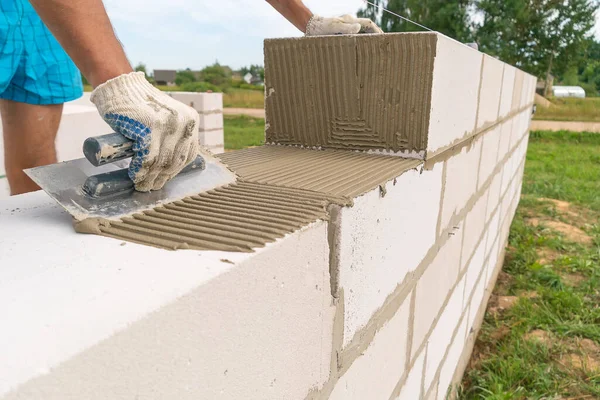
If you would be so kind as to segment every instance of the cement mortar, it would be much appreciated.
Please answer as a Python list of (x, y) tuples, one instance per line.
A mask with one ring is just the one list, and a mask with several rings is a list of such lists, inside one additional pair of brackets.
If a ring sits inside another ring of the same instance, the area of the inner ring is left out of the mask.
[(433, 68), (438, 37), (435, 33), (399, 33), (382, 35), (332, 36), (265, 40), (266, 138), (268, 143), (354, 150), (380, 150), (411, 154), (421, 154), (426, 151), (433, 79)]

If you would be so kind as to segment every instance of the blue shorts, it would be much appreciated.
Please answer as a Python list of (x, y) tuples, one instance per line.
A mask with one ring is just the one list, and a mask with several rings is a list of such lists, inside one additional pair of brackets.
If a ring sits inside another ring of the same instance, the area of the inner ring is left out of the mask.
[(41, 20), (31, 5), (27, 0), (0, 0), (0, 98), (19, 102), (39, 105), (54, 104), (59, 104), (82, 97), (83, 89), (81, 74), (73, 62)]

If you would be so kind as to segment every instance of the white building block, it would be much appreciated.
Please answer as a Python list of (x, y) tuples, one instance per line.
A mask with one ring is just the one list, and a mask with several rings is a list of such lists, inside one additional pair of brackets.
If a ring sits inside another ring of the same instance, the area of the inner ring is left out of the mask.
[(449, 389), (453, 390), (456, 388), (451, 388), (449, 387), (459, 362), (463, 351), (465, 347), (465, 340), (467, 328), (467, 319), (464, 317), (456, 336), (453, 341), (440, 372), (437, 400), (445, 400)]
[(501, 240), (503, 241), (505, 239), (500, 237), (499, 226), (495, 232), (490, 231), (489, 233), (490, 237), (489, 242), (491, 242), (492, 240), (491, 236), (494, 235), (495, 237), (493, 244), (490, 248), (488, 261), (488, 265), (486, 269), (486, 289), (490, 281), (493, 276), (494, 271), (497, 263), (498, 263), (499, 248)]
[(396, 179), (396, 184), (389, 182), (385, 185), (387, 194), (382, 198), (379, 190), (374, 190), (356, 199), (352, 208), (342, 208), (339, 238), (340, 257), (339, 286), (344, 289), (345, 301), (344, 330), (344, 345), (348, 344), (359, 329), (365, 326), (372, 316), (383, 304), (386, 298), (404, 281), (407, 274), (417, 268), (431, 246), (435, 243), (436, 229), (441, 191), (442, 164), (429, 171), (420, 172), (415, 170), (408, 171)]
[(207, 131), (199, 131), (199, 140), (201, 144), (209, 148), (222, 147), (224, 143), (224, 132), (222, 128), (217, 130)]
[(465, 300), (463, 305), (463, 309), (465, 308), (470, 297), (477, 282), (479, 276), (485, 267), (484, 263), (485, 257), (486, 244), (485, 240), (480, 242), (473, 256), (468, 264), (466, 268), (465, 281)]
[(454, 233), (440, 250), (433, 261), (427, 268), (424, 273), (418, 281), (416, 288), (412, 354), (413, 357), (419, 348), (436, 319), (451, 291), (457, 281), (460, 270), (460, 260), (462, 240), (462, 223)]
[(497, 207), (500, 203), (501, 199), (500, 194), (502, 174), (500, 170), (499, 172), (495, 174), (491, 182), (489, 190), (488, 200), (486, 214), (486, 221), (489, 221), (492, 214)]
[(499, 118), (505, 118), (511, 111), (512, 99), (515, 80), (516, 68), (510, 65), (506, 64), (505, 66), (502, 87), (502, 91), (501, 96)]
[(478, 167), (480, 160), (483, 139), (479, 138), (473, 144), (462, 149), (461, 153), (452, 157), (446, 161), (446, 177), (442, 209), (441, 226), (442, 230), (448, 227), (453, 215), (458, 214), (465, 206), (469, 199), (476, 191), (478, 175)]
[(513, 91), (513, 95), (511, 109), (514, 112), (519, 111), (521, 104), (521, 97), (523, 90), (522, 90), (524, 82), (525, 73), (517, 68), (515, 78), (515, 83)]
[(472, 329), (475, 317), (478, 311), (482, 305), (485, 289), (487, 286), (486, 278), (487, 274), (487, 262), (483, 267), (480, 279), (477, 281), (476, 286), (471, 298), (467, 325), (468, 329)]
[(408, 342), (410, 301), (408, 298), (392, 318), (379, 330), (370, 345), (359, 358), (355, 360), (348, 370), (337, 382), (329, 400), (361, 400), (370, 398), (377, 399), (389, 399), (396, 385), (401, 378), (405, 371), (406, 356)]
[(481, 80), (481, 88), (479, 94), (479, 103), (477, 124), (477, 128), (481, 128), (491, 125), (497, 121), (498, 117), (502, 86), (504, 66), (504, 63), (490, 56), (484, 54), (483, 59), (483, 70)]
[[(420, 399), (422, 394), (422, 384), (424, 369), (425, 355), (425, 351), (424, 349), (416, 360), (414, 364), (408, 375), (407, 379), (402, 388), (400, 394), (395, 400), (411, 400)], [(368, 395), (366, 398), (370, 398)]]
[(521, 96), (521, 100), (520, 107), (522, 108), (532, 103), (533, 103), (534, 98), (533, 97), (533, 93), (530, 87), (536, 83), (532, 80), (532, 76), (528, 74), (525, 74), (523, 84)]
[(462, 305), (465, 279), (463, 278), (452, 294), (448, 303), (434, 329), (428, 341), (424, 385), (426, 393), (430, 388), (438, 368), (452, 339), (452, 335), (458, 325), (462, 312)]
[(10, 187), (8, 183), (8, 181), (6, 177), (0, 177), (0, 199), (4, 197), (8, 197), (10, 194)]
[(477, 111), (477, 102), (483, 57), (481, 53), (461, 43), (442, 35), (438, 35), (437, 50), (434, 65), (430, 121), (429, 129), (428, 152), (434, 152), (449, 145), (457, 140), (473, 133), (476, 125)]
[(311, 388), (318, 388), (328, 379), (331, 356), (333, 313), (329, 286), (327, 228), (324, 222), (314, 224), (252, 254), (187, 251), (167, 251), (92, 235), (75, 234), (70, 218), (42, 192), (2, 200), (0, 211), (0, 266), (0, 320), (5, 321), (0, 332), (0, 395), (7, 395), (2, 399), (121, 399), (138, 397), (148, 399), (233, 399), (304, 398)]
[(479, 241), (484, 229), (487, 203), (487, 194), (490, 192), (487, 192), (479, 198), (467, 215), (465, 222), (465, 230), (464, 234), (462, 256), (464, 260), (467, 260), (473, 253)]
[(490, 254), (489, 253), (494, 242), (499, 232), (499, 228), (500, 218), (499, 212), (496, 212), (492, 218), (489, 224), (488, 229), (488, 238), (486, 246), (486, 254)]
[(483, 135), (483, 139), (481, 159), (479, 168), (478, 187), (478, 191), (482, 186), (489, 179), (497, 164), (499, 144), (501, 131), (501, 126), (496, 126), (490, 131)]
[[(57, 156), (59, 161), (65, 161), (84, 157), (82, 150), (83, 144), (86, 138), (114, 132), (101, 118), (95, 106), (88, 106), (77, 104), (66, 103), (64, 106), (60, 124), (57, 134), (56, 143)], [(5, 174), (3, 137), (1, 122), (0, 125), (0, 176)]]
[(195, 109), (200, 113), (209, 113), (217, 111), (221, 112), (223, 108), (222, 93), (206, 93), (184, 92), (166, 92), (169, 96)]
[(223, 113), (211, 113), (209, 114), (200, 114), (199, 130), (202, 131), (212, 130), (223, 129)]
[(511, 137), (513, 126), (516, 118), (513, 118), (504, 122), (501, 127), (500, 139), (498, 149), (498, 157), (499, 161), (503, 160), (503, 159), (509, 151)]

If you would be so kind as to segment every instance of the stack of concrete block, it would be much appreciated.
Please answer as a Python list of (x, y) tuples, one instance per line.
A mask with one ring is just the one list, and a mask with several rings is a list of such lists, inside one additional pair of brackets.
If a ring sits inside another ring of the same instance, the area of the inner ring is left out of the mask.
[(224, 136), (223, 113), (223, 104), (222, 93), (205, 93), (183, 92), (167, 92), (171, 97), (193, 108), (198, 112), (200, 116), (199, 137), (200, 143), (208, 149), (214, 154), (224, 153)]
[[(519, 201), (535, 83), (534, 77), (435, 32), (268, 40), (265, 44), (267, 141), (277, 144), (220, 155), (242, 180), (207, 196), (221, 214), (211, 212), (209, 221), (197, 216), (207, 203), (196, 202), (197, 212), (181, 223), (171, 218), (164, 237), (211, 229), (217, 240), (253, 238), (277, 232), (281, 236), (251, 253), (186, 250), (174, 252), (99, 236), (73, 234), (69, 218), (40, 193), (2, 202), (0, 224), (12, 233), (10, 238), (0, 236), (0, 264), (14, 267), (1, 269), (0, 320), (8, 321), (0, 332), (0, 399), (126, 398), (229, 399), (442, 399), (461, 378), (503, 259), (509, 228)], [(327, 215), (290, 232), (278, 216), (304, 221), (306, 208)], [(261, 218), (263, 228), (254, 231), (249, 216)], [(280, 191), (299, 198), (277, 199)]]

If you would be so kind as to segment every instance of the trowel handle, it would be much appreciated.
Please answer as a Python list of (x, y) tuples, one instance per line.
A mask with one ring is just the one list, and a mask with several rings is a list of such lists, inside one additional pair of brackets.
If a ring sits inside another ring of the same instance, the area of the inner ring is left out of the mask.
[(113, 133), (86, 139), (83, 145), (83, 152), (87, 160), (94, 166), (98, 166), (114, 162), (131, 157), (134, 155), (132, 148), (134, 142), (119, 133)]
[[(113, 171), (88, 177), (83, 186), (83, 191), (89, 196), (95, 198), (106, 196), (118, 193), (122, 193), (134, 189), (134, 182), (129, 178), (127, 169)], [(185, 174), (198, 169), (202, 170), (205, 169), (205, 160), (200, 155), (197, 158), (185, 167), (182, 170), (178, 175)]]

